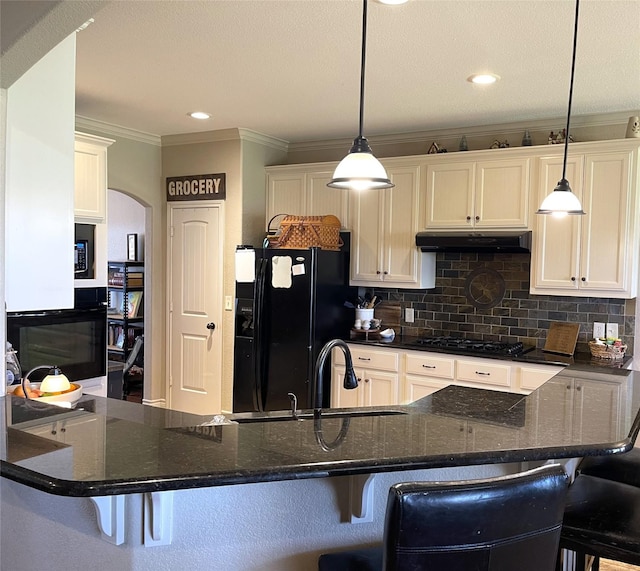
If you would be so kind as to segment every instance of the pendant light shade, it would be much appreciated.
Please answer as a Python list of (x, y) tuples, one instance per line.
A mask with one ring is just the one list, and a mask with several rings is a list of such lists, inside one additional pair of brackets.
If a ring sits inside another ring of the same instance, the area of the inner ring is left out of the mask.
[(389, 179), (383, 166), (374, 156), (366, 138), (363, 137), (364, 97), (364, 81), (366, 46), (367, 12), (367, 0), (363, 0), (363, 17), (361, 63), (360, 94), (359, 135), (355, 138), (349, 153), (338, 165), (331, 181), (326, 185), (333, 188), (362, 190), (391, 188), (395, 185)]
[(572, 191), (569, 183), (566, 177), (566, 170), (568, 150), (568, 145), (570, 137), (569, 133), (574, 77), (576, 54), (578, 25), (579, 9), (579, 4), (580, 0), (576, 0), (572, 59), (567, 120), (565, 135), (562, 178), (558, 183), (553, 192), (546, 196), (536, 213), (539, 214), (549, 214), (558, 216), (562, 216), (571, 214), (584, 215), (585, 213), (579, 199)]

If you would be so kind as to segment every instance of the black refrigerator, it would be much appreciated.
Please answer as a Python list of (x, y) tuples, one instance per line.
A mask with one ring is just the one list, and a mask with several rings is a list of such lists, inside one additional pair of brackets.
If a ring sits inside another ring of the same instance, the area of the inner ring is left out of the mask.
[[(348, 339), (354, 316), (354, 311), (344, 306), (345, 301), (354, 301), (357, 289), (349, 286), (349, 251), (332, 251), (311, 248), (304, 250), (280, 249), (255, 249), (255, 273), (236, 282), (233, 412), (245, 412), (289, 409), (292, 405), (288, 393), (296, 394), (299, 408), (312, 408), (313, 378), (316, 360), (323, 345), (333, 338)], [(328, 406), (330, 401), (330, 362), (324, 366), (323, 393), (323, 406)]]

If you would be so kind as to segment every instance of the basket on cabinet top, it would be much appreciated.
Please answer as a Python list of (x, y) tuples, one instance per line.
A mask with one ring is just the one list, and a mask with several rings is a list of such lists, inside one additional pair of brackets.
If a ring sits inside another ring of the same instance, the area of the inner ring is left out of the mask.
[(343, 244), (340, 234), (341, 222), (335, 215), (313, 216), (286, 215), (281, 221), (279, 234), (269, 238), (270, 247), (285, 249), (306, 249), (312, 247), (317, 247), (327, 250), (338, 251)]
[(589, 346), (592, 356), (596, 358), (609, 359), (620, 359), (624, 357), (628, 345), (623, 344), (618, 346), (597, 343), (594, 341), (589, 341)]

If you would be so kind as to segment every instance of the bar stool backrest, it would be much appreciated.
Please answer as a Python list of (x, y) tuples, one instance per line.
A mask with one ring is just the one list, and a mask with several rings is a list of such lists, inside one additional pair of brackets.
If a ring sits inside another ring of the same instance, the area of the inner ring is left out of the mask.
[(395, 484), (389, 491), (385, 523), (383, 565), (384, 571), (515, 571), (554, 571), (569, 479), (560, 465), (547, 465), (527, 472), (491, 479), (456, 482), (414, 482)]

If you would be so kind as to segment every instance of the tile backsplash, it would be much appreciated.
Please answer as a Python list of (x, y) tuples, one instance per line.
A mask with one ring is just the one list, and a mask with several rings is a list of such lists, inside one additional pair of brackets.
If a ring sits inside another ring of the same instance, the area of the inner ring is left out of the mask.
[(635, 299), (594, 298), (561, 296), (533, 295), (529, 293), (530, 254), (438, 253), (436, 265), (436, 288), (428, 290), (412, 290), (377, 288), (371, 292), (379, 297), (403, 308), (414, 308), (415, 323), (401, 322), (403, 334), (427, 336), (452, 335), (476, 339), (513, 342), (517, 340), (543, 348), (551, 321), (579, 323), (580, 328), (576, 352), (589, 352), (588, 341), (593, 337), (593, 322), (618, 323), (619, 336), (628, 346), (627, 353), (632, 354), (635, 326)]

